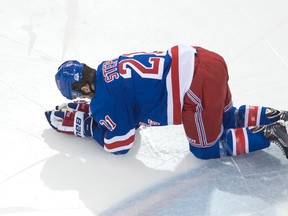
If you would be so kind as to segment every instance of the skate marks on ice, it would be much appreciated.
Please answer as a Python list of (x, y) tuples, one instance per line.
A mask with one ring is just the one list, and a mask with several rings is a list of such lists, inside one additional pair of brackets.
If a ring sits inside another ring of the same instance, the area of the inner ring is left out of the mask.
[(186, 172), (139, 193), (119, 203), (114, 207), (100, 214), (102, 216), (118, 216), (131, 215), (135, 216), (146, 215), (160, 216), (169, 215), (188, 215), (199, 216), (208, 215), (212, 216), (235, 215), (259, 215), (263, 216), (280, 215), (286, 215), (282, 207), (288, 204), (288, 170), (287, 165), (288, 163), (277, 147), (270, 147), (269, 152), (261, 151), (248, 155), (240, 156), (236, 158), (230, 158), (211, 160), (196, 169), (191, 169)]
[[(259, 215), (263, 216), (284, 215), (283, 211), (288, 199), (288, 175), (287, 160), (276, 146), (272, 146), (267, 150), (233, 158), (229, 157), (225, 158), (205, 161), (199, 160), (189, 153), (185, 155), (172, 172), (168, 161), (168, 169), (160, 159), (161, 166), (155, 163), (155, 168), (140, 159), (142, 145), (146, 145), (146, 137), (144, 133), (137, 132), (135, 145), (127, 155), (117, 156), (102, 152), (101, 147), (92, 140), (88, 139), (81, 140), (60, 134), (52, 136), (53, 130), (48, 128), (43, 134), (43, 138), (50, 148), (59, 152), (46, 161), (41, 172), (41, 178), (45, 185), (56, 191), (77, 191), (82, 202), (81, 207), (89, 209), (93, 215), (107, 216), (136, 215), (197, 215), (208, 215), (212, 216), (229, 215)], [(154, 149), (153, 154), (160, 155), (165, 153), (158, 146), (158, 152)]]
[(142, 137), (141, 133), (137, 129), (136, 138), (133, 148), (125, 155), (115, 155), (104, 152), (103, 148), (97, 144), (94, 140), (86, 138), (81, 139), (76, 137), (56, 133), (51, 129), (46, 129), (42, 135), (44, 142), (51, 148), (59, 153), (50, 157), (44, 164), (40, 176), (44, 184), (50, 189), (54, 191), (61, 191), (66, 193), (73, 190), (79, 194), (79, 198), (83, 203), (80, 204), (81, 208), (87, 208), (96, 215), (100, 214), (104, 209), (108, 209), (112, 207), (126, 199), (128, 199), (141, 191), (141, 190), (150, 188), (154, 185), (167, 180), (177, 174), (178, 170), (184, 167), (175, 167), (175, 171), (171, 173), (171, 162), (168, 163), (169, 168), (165, 168), (164, 162), (166, 158), (159, 159), (157, 164), (154, 158), (154, 169), (150, 162), (147, 167), (145, 160), (144, 162), (137, 158), (137, 155), (145, 154), (146, 149), (141, 149), (142, 142), (141, 141)]

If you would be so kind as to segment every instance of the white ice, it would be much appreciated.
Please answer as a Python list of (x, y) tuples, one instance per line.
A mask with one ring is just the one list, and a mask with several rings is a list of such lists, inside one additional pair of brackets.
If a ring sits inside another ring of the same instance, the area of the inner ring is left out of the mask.
[(187, 44), (203, 46), (220, 54), (226, 59), (230, 73), (230, 82), (235, 107), (244, 104), (269, 106), (281, 109), (288, 109), (287, 91), (288, 71), (288, 0), (220, 0), (216, 1), (210, 0), (120, 0), (2, 0), (0, 10), (0, 84), (1, 88), (0, 115), (1, 142), (0, 147), (0, 215), (15, 216), (96, 216), (141, 216), (180, 216), (184, 215), (203, 216), (288, 216), (288, 161), (276, 146), (244, 156), (204, 161), (195, 158), (189, 151), (187, 142), (181, 125), (159, 128), (143, 128), (138, 131), (135, 146), (127, 155), (117, 156), (106, 153), (95, 141), (57, 133), (46, 122), (44, 111), (53, 109), (55, 105), (67, 102), (56, 89), (54, 78), (57, 68), (66, 59), (76, 59), (95, 68), (103, 60), (111, 59), (119, 54), (140, 51), (165, 50), (176, 44)]

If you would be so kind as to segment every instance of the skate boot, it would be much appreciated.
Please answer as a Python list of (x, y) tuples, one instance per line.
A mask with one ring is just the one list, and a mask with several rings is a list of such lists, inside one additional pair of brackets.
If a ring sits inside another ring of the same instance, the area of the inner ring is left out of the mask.
[(284, 120), (285, 122), (288, 121), (288, 111), (277, 110), (272, 108), (267, 108), (265, 112), (265, 116), (269, 119), (279, 118), (279, 120)]
[(280, 120), (274, 123), (268, 125), (251, 127), (248, 129), (252, 130), (250, 131), (255, 133), (258, 132), (263, 131), (264, 135), (268, 140), (270, 143), (274, 143), (279, 146), (281, 150), (288, 160), (288, 135), (287, 131), (288, 125), (288, 121), (284, 121), (284, 119), (281, 119), (282, 118), (288, 119), (288, 115), (287, 112), (283, 113), (280, 115)]
[(285, 120), (284, 121), (286, 125), (288, 121), (288, 112), (286, 111), (279, 111), (281, 112), (280, 117), (281, 120)]

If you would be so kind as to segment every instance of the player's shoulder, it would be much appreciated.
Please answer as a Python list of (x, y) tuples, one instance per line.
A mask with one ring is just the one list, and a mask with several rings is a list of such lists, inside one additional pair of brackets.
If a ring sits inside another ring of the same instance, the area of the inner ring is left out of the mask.
[(90, 103), (90, 109), (92, 114), (94, 118), (98, 116), (100, 118), (106, 117), (105, 116), (105, 115), (114, 113), (116, 111), (117, 113), (116, 107), (122, 106), (121, 105), (122, 100), (116, 99), (118, 98), (122, 98), (121, 91), (114, 91), (110, 89), (106, 86), (96, 86), (95, 95), (92, 99)]

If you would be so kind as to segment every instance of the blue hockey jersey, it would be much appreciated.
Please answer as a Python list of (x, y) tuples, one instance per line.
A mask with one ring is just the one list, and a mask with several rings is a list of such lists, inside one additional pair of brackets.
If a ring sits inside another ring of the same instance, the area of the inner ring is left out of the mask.
[(162, 126), (172, 124), (181, 124), (181, 114), (184, 96), (191, 84), (194, 71), (194, 57), (196, 50), (190, 46), (181, 45), (173, 47), (165, 52), (140, 52), (122, 55), (117, 58), (103, 62), (98, 66), (95, 81), (95, 95), (90, 104), (90, 109), (94, 119), (100, 125), (94, 129), (93, 134), (94, 139), (103, 146), (106, 151), (117, 154), (125, 153), (129, 151), (133, 144), (135, 136), (135, 129), (142, 125), (151, 126)]

